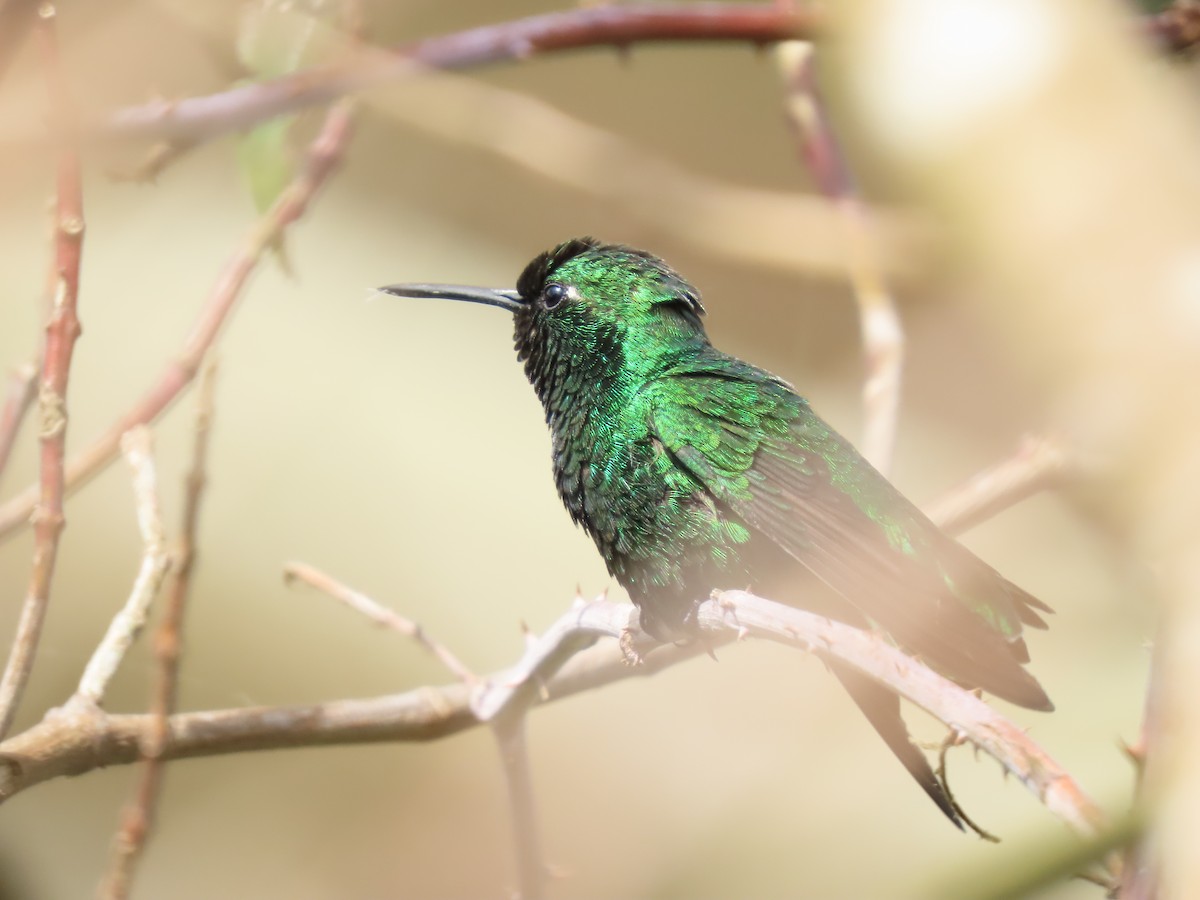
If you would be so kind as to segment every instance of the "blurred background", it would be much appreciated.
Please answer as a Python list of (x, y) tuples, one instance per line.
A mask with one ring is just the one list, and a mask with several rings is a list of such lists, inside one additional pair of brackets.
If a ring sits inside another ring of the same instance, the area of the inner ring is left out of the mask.
[[(560, 614), (576, 593), (618, 592), (585, 534), (573, 528), (554, 491), (541, 409), (514, 359), (508, 318), (485, 308), (371, 297), (371, 287), (404, 280), (509, 285), (535, 252), (581, 233), (647, 248), (666, 258), (703, 291), (713, 343), (786, 377), (851, 440), (861, 435), (862, 356), (856, 308), (844, 274), (835, 220), (816, 198), (784, 115), (783, 90), (771, 55), (746, 46), (678, 45), (582, 52), (395, 84), (372, 92), (359, 109), (344, 164), (286, 240), (294, 276), (265, 260), (220, 341), (215, 425), (182, 674), (181, 709), (300, 703), (384, 694), (449, 680), (419, 649), (310, 591), (282, 586), (283, 562), (305, 560), (417, 620), (479, 673), (507, 665), (522, 652), (521, 621), (538, 631)], [(950, 783), (968, 812), (1005, 841), (995, 846), (955, 832), (922, 795), (815, 658), (764, 643), (745, 643), (648, 679), (619, 684), (540, 709), (529, 719), (533, 769), (556, 897), (963, 897), (970, 886), (1071, 838), (1062, 825), (989, 759), (952, 753)], [(431, 744), (308, 749), (171, 763), (160, 815), (134, 891), (142, 897), (478, 897), (507, 895), (516, 881), (502, 778), (491, 736), (478, 730)], [(81, 447), (138, 397), (178, 348), (220, 269), (257, 217), (233, 136), (194, 148), (148, 185), (111, 178), (138, 165), (144, 144), (98, 147), (87, 156), (81, 337), (71, 375), (69, 447)], [(847, 147), (881, 205), (878, 234), (908, 340), (894, 482), (915, 501), (927, 502), (1016, 450), (1022, 436), (1061, 428), (1042, 357), (1024, 355), (987, 278), (874, 157), (862, 123), (846, 122)], [(1114, 535), (1068, 497), (1045, 493), (968, 532), (965, 544), (1055, 609), (1050, 631), (1031, 635), (1032, 669), (1058, 705), (1052, 716), (1002, 706), (1114, 816), (1129, 806), (1135, 775), (1120, 746), (1139, 735), (1154, 618), (1142, 571)], [(64, 64), (84, 116), (135, 103), (218, 91), (247, 74), (236, 52), (242, 2), (125, 1), (58, 6)], [(119, 462), (70, 499), (49, 618), (19, 728), (71, 695), (86, 659), (129, 589), (141, 554), (126, 466)], [(87, 896), (105, 868), (117, 817), (138, 772), (125, 766), (33, 787), (0, 810), (0, 871), (11, 897)], [(54, 160), (44, 148), (16, 138), (0, 142), (0, 362), (27, 361), (39, 336)], [(442, 3), (365, 3), (366, 37), (382, 45), (559, 8), (547, 2)], [(37, 134), (46, 118), (38, 56), (28, 41), (0, 85), (5, 134)], [(194, 398), (188, 395), (154, 429), (167, 527), (178, 523)], [(32, 539), (26, 530), (0, 544), (0, 635), (6, 647), (28, 576)], [(145, 709), (154, 668), (144, 640), (128, 658), (106, 702), (114, 712)], [(35, 436), (28, 426), (0, 487), (5, 499), (36, 477)], [(1099, 897), (1099, 888), (1076, 881), (1047, 896)], [(943, 732), (913, 711), (913, 731), (933, 741)]]

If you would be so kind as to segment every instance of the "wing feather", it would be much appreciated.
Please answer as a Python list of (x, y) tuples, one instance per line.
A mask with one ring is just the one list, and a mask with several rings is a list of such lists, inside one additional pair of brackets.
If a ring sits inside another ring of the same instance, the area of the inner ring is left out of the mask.
[(1036, 611), (1049, 609), (948, 537), (810, 409), (785, 383), (729, 356), (668, 373), (670, 379), (652, 383), (651, 430), (674, 457), (726, 511), (779, 546), (905, 647), (953, 678), (1033, 709), (1053, 708), (1039, 684), (1019, 665), (1029, 657), (1021, 636), (1022, 624), (1045, 627)]

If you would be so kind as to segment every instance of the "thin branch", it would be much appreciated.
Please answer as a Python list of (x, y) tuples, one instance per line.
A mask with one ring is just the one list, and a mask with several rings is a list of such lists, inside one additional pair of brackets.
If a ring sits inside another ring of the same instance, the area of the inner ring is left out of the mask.
[[(1134, 811), (1143, 815), (1156, 804), (1155, 792), (1170, 775), (1165, 771), (1163, 745), (1169, 743), (1169, 737), (1163, 733), (1162, 711), (1163, 695), (1162, 679), (1168, 666), (1161, 651), (1151, 654), (1151, 669), (1147, 687), (1140, 735), (1134, 744), (1126, 749), (1136, 773), (1134, 800)], [(1153, 900), (1160, 895), (1160, 862), (1154, 842), (1157, 835), (1152, 829), (1144, 829), (1124, 849), (1119, 891), (1115, 894), (1122, 900)], [(1161, 621), (1158, 626), (1160, 633), (1168, 626)], [(1154, 645), (1159, 648), (1167, 642), (1158, 639)]]
[(926, 508), (926, 512), (945, 530), (952, 533), (961, 533), (1034, 494), (1059, 484), (1072, 470), (1073, 462), (1069, 454), (1056, 439), (1044, 436), (1030, 436), (1023, 439), (1016, 453), (1010, 458), (976, 475)]
[(546, 866), (543, 854), (535, 803), (526, 736), (526, 711), (522, 710), (518, 713), (493, 723), (492, 730), (496, 740), (508, 790), (517, 862), (520, 900), (541, 900), (545, 895)]
[(869, 211), (860, 196), (832, 126), (814, 69), (814, 45), (790, 40), (775, 49), (787, 93), (786, 109), (803, 155), (822, 192), (837, 208), (848, 254), (848, 272), (858, 308), (866, 374), (863, 390), (864, 415), (863, 455), (881, 471), (888, 472), (892, 461), (900, 401), (905, 339), (895, 304), (884, 278), (877, 238)]
[(407, 618), (367, 596), (339, 582), (331, 576), (309, 565), (297, 561), (284, 565), (284, 579), (287, 584), (299, 580), (340, 602), (366, 617), (376, 624), (388, 628), (414, 640), (435, 657), (452, 675), (468, 685), (476, 682), (478, 677), (446, 647), (431, 637), (419, 623)]
[(138, 524), (144, 547), (142, 561), (132, 589), (126, 602), (115, 616), (85, 669), (76, 692), (71, 702), (92, 705), (101, 705), (108, 686), (128, 651), (145, 625), (151, 603), (158, 592), (170, 564), (158, 497), (157, 478), (153, 459), (151, 434), (145, 426), (138, 426), (122, 437), (122, 448), (132, 470)]
[[(289, 226), (303, 215), (312, 199), (337, 165), (350, 135), (351, 121), (349, 104), (341, 103), (331, 108), (319, 134), (309, 149), (306, 165), (247, 237), (225, 266), (179, 354), (170, 360), (153, 387), (94, 441), (70, 460), (66, 468), (66, 486), (72, 490), (105, 468), (116, 456), (121, 435), (137, 425), (150, 423), (166, 410), (193, 380), (202, 361), (237, 302), (249, 278), (265, 252)], [(36, 491), (30, 487), (0, 507), (0, 538), (9, 535), (26, 522), (36, 501)]]
[(128, 895), (136, 865), (144, 849), (152, 827), (165, 770), (162, 757), (169, 735), (168, 718), (175, 710), (184, 616), (196, 555), (195, 550), (200, 507), (206, 480), (208, 439), (212, 418), (216, 366), (210, 360), (202, 378), (194, 428), (192, 465), (185, 482), (185, 498), (180, 543), (174, 558), (170, 596), (155, 636), (154, 647), (159, 669), (156, 689), (150, 711), (152, 725), (140, 750), (145, 761), (134, 798), (123, 811), (119, 830), (116, 836), (109, 870), (98, 892), (106, 900), (118, 900)]
[(61, 532), (65, 523), (63, 514), (65, 437), (67, 422), (66, 395), (74, 344), (81, 331), (77, 314), (83, 234), (82, 179), (78, 151), (68, 138), (73, 118), (73, 107), (59, 58), (54, 7), (49, 2), (39, 7), (38, 33), (54, 128), (58, 142), (57, 179), (54, 237), (56, 281), (46, 334), (38, 394), (40, 413), (40, 486), (29, 488), (26, 516), (32, 514), (35, 533), (33, 569), (8, 660), (0, 684), (0, 739), (9, 732), (32, 668), (46, 612)]
[(814, 9), (798, 9), (786, 4), (656, 3), (582, 7), (475, 28), (401, 45), (386, 55), (370, 54), (206, 96), (173, 101), (159, 101), (118, 111), (94, 130), (102, 136), (127, 139), (206, 140), (230, 131), (241, 130), (277, 116), (330, 101), (347, 94), (406, 78), (427, 69), (460, 69), (502, 62), (521, 61), (540, 55), (592, 47), (626, 48), (636, 43), (678, 41), (718, 41), (763, 44), (784, 39), (813, 37), (824, 18)]
[(7, 465), (16, 437), (36, 395), (36, 386), (38, 367), (31, 363), (26, 363), (14, 368), (10, 374), (7, 392), (3, 408), (0, 412), (0, 475), (2, 475)]

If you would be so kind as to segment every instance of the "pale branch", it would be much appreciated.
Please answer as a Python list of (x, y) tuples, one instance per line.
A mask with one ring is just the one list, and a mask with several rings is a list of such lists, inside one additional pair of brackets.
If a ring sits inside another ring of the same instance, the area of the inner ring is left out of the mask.
[[(460, 683), (440, 688), (425, 687), (386, 697), (302, 706), (234, 709), (171, 715), (162, 760), (292, 747), (395, 741), (428, 741), (478, 725), (469, 687)], [(0, 801), (45, 780), (136, 761), (155, 726), (155, 716), (106, 714), (98, 710), (53, 709), (40, 723), (0, 744)], [(656, 647), (636, 666), (627, 665), (627, 654), (609, 641), (589, 648), (563, 664), (562, 644), (570, 640), (581, 646), (603, 633), (625, 633), (631, 609), (622, 607), (617, 623), (604, 631), (582, 632), (578, 603), (568, 615), (575, 620), (553, 626), (546, 634), (555, 634), (534, 657), (542, 661), (534, 679), (528, 664), (487, 680), (474, 705), (490, 715), (513, 701), (515, 692), (538, 701), (556, 700), (630, 677), (651, 675), (705, 652), (703, 642)], [(972, 479), (938, 505), (955, 513), (956, 523), (942, 523), (953, 532), (974, 519), (976, 506), (994, 514), (1023, 495), (1030, 478), (1014, 477), (1022, 468), (1035, 469), (1036, 458), (1020, 455), (998, 467), (1015, 474), (1002, 479), (984, 479), (989, 489), (978, 490), (979, 479)], [(709, 639), (708, 647), (735, 638), (731, 633)], [(561, 665), (552, 677), (549, 669)]]
[(474, 684), (478, 677), (444, 645), (431, 637), (420, 624), (403, 616), (366, 595), (349, 587), (313, 566), (299, 562), (292, 562), (285, 565), (283, 571), (285, 583), (301, 581), (363, 615), (376, 624), (393, 630), (415, 641), (436, 658), (450, 674), (467, 684)]
[(36, 395), (37, 372), (39, 367), (31, 363), (26, 363), (14, 368), (10, 374), (3, 408), (0, 412), (0, 476), (4, 472), (18, 433)]
[(496, 741), (508, 791), (517, 863), (519, 900), (540, 900), (545, 896), (546, 864), (543, 854), (536, 809), (526, 735), (526, 710), (522, 709), (516, 714), (494, 722), (491, 728)]
[(150, 834), (165, 772), (162, 756), (169, 734), (168, 718), (175, 710), (184, 616), (196, 554), (195, 549), (200, 507), (206, 481), (208, 442), (213, 411), (216, 365), (210, 359), (202, 376), (193, 431), (192, 464), (185, 481), (185, 493), (181, 532), (177, 550), (172, 555), (171, 586), (167, 604), (155, 634), (154, 651), (158, 664), (158, 675), (150, 709), (151, 725), (145, 742), (140, 748), (144, 762), (135, 795), (122, 812), (120, 825), (114, 841), (110, 866), (97, 894), (105, 900), (118, 900), (128, 895), (134, 872)]
[(663, 4), (648, 3), (580, 7), (466, 30), (397, 46), (385, 56), (374, 53), (353, 56), (346, 60), (206, 96), (156, 102), (120, 110), (91, 130), (100, 137), (200, 141), (231, 131), (247, 129), (260, 122), (359, 91), (409, 77), (427, 69), (461, 69), (508, 61), (524, 61), (534, 56), (591, 47), (626, 48), (636, 43), (721, 41), (763, 44), (784, 39), (814, 37), (823, 18), (818, 11), (779, 4), (709, 3)]
[[(632, 632), (635, 646), (652, 648), (653, 640), (633, 627), (629, 605), (595, 601), (572, 609), (550, 629), (556, 640), (534, 642), (517, 665), (490, 677), (473, 691), (460, 683), (369, 700), (343, 701), (306, 707), (230, 710), (172, 716), (164, 759), (274, 748), (379, 741), (418, 741), (434, 739), (469, 728), (512, 709), (512, 703), (536, 704), (562, 698), (582, 688), (642, 674), (643, 666), (628, 666), (620, 655), (589, 653), (586, 670), (552, 676), (566, 653), (603, 635), (619, 638)], [(700, 626), (717, 634), (763, 636), (845, 662), (922, 708), (999, 762), (1057, 816), (1078, 831), (1090, 833), (1099, 827), (1104, 817), (1073, 780), (1018, 727), (976, 697), (891, 646), (884, 637), (738, 591), (728, 591), (702, 603), (698, 611)], [(49, 778), (132, 761), (138, 756), (138, 742), (152, 725), (152, 716), (114, 716), (68, 708), (53, 711), (42, 723), (0, 745), (0, 800)]]
[(858, 309), (865, 365), (863, 455), (881, 471), (886, 472), (891, 468), (899, 412), (905, 341), (896, 305), (884, 279), (878, 240), (869, 210), (861, 197), (832, 125), (814, 68), (814, 45), (790, 40), (775, 49), (787, 93), (786, 108), (802, 154), (822, 193), (832, 202), (837, 210), (848, 254), (847, 267)]
[[(168, 718), (168, 736), (160, 759), (167, 760), (206, 757), (262, 750), (388, 742), (423, 742), (439, 739), (481, 724), (470, 709), (470, 688), (459, 681), (442, 687), (420, 687), (400, 694), (308, 705), (240, 708), (174, 714)], [(51, 710), (40, 723), (0, 744), (0, 802), (32, 786), (57, 777), (80, 775), (99, 768), (136, 763), (155, 726), (155, 716), (148, 714), (110, 714), (98, 709), (66, 707)], [(561, 699), (630, 677), (648, 677), (703, 652), (697, 645), (666, 645), (654, 650), (639, 667), (630, 667), (616, 645), (606, 642), (576, 656), (547, 687), (546, 701)]]
[[(231, 257), (220, 274), (180, 352), (170, 359), (157, 381), (143, 397), (121, 415), (107, 430), (71, 459), (66, 467), (65, 484), (68, 489), (75, 488), (105, 468), (116, 457), (121, 435), (137, 425), (150, 423), (163, 413), (194, 379), (203, 359), (241, 296), (248, 279), (268, 249), (291, 224), (300, 218), (319, 189), (326, 181), (340, 160), (351, 129), (349, 104), (341, 103), (329, 109), (320, 133), (309, 148), (305, 165)], [(26, 523), (37, 501), (36, 488), (30, 487), (0, 506), (0, 538), (7, 536)]]
[(1045, 436), (1027, 436), (1022, 441), (1016, 453), (1008, 459), (973, 476), (964, 483), (927, 507), (925, 511), (945, 530), (952, 533), (961, 533), (1040, 491), (1057, 486), (1073, 472), (1074, 460), (1057, 439)]
[(82, 176), (79, 152), (72, 140), (74, 109), (59, 56), (54, 6), (48, 2), (38, 7), (38, 37), (48, 90), (51, 122), (57, 146), (54, 234), (55, 285), (46, 330), (38, 395), (39, 412), (40, 470), (39, 484), (28, 489), (25, 518), (32, 514), (35, 537), (34, 559), (27, 592), (20, 613), (12, 646), (0, 683), (0, 738), (6, 735), (11, 727), (31, 671), (46, 613), (64, 519), (63, 506), (65, 487), (64, 461), (67, 420), (66, 395), (75, 342), (81, 332), (77, 311), (84, 226), (82, 198)]
[(122, 449), (132, 470), (138, 525), (143, 543), (143, 557), (131, 591), (124, 605), (117, 613), (85, 668), (75, 695), (70, 702), (97, 705), (101, 704), (108, 686), (128, 651), (144, 627), (152, 601), (157, 595), (167, 572), (170, 562), (160, 508), (151, 434), (145, 426), (137, 426), (122, 437)]
[[(507, 786), (517, 862), (519, 889), (518, 896), (523, 900), (539, 900), (544, 894), (544, 865), (526, 742), (525, 717), (528, 707), (523, 706), (491, 723)], [(420, 624), (401, 615), (310, 565), (293, 561), (284, 566), (285, 583), (301, 581), (324, 593), (379, 625), (415, 641), (438, 660), (458, 680), (469, 686), (480, 685), (481, 680), (445, 646), (431, 638)]]
[[(1161, 651), (1151, 654), (1150, 675), (1147, 686), (1140, 734), (1135, 743), (1125, 748), (1135, 770), (1134, 807), (1135, 815), (1142, 815), (1156, 805), (1155, 791), (1161, 789), (1157, 786), (1165, 780), (1162, 746), (1170, 740), (1163, 730), (1161, 681), (1168, 666)], [(1154, 843), (1155, 834), (1148, 828), (1144, 828), (1124, 847), (1119, 890), (1116, 895), (1122, 900), (1155, 900), (1160, 894), (1160, 862), (1156, 857), (1158, 850)], [(1160, 647), (1167, 642), (1156, 639), (1155, 646)], [(1160, 633), (1167, 625), (1161, 621), (1158, 626)]]

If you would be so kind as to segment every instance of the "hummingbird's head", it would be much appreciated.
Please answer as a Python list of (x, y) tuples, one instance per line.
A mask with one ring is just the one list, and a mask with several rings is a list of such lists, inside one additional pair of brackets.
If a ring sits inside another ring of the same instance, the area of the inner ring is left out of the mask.
[(679, 346), (707, 340), (700, 318), (704, 312), (698, 291), (658, 257), (643, 251), (619, 245), (603, 244), (589, 237), (569, 240), (537, 256), (525, 268), (516, 282), (521, 304), (515, 311), (515, 345), (522, 361), (549, 353), (562, 362), (590, 357), (603, 357), (614, 363), (617, 356), (655, 356)]
[(647, 377), (661, 370), (681, 355), (709, 344), (701, 319), (704, 311), (698, 291), (663, 261), (651, 253), (586, 237), (569, 240), (535, 257), (522, 271), (514, 290), (426, 284), (393, 285), (381, 289), (394, 295), (464, 300), (502, 307), (514, 313), (516, 349), (529, 377), (544, 400), (551, 387), (570, 375), (575, 382)]

